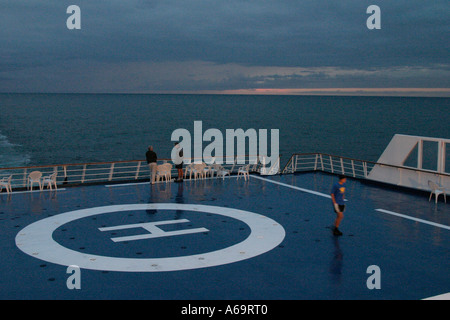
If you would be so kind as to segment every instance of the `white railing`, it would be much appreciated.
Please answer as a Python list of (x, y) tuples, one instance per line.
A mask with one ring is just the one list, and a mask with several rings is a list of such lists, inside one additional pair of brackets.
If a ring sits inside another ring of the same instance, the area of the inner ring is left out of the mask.
[[(450, 191), (450, 174), (433, 171), (401, 166), (397, 166), (355, 159), (320, 153), (306, 153), (302, 154), (293, 154), (281, 172), (283, 174), (312, 171), (320, 171), (335, 174), (343, 174), (349, 177), (364, 179), (429, 191), (428, 184), (429, 180), (440, 184)], [(26, 188), (29, 174), (34, 171), (41, 171), (43, 176), (48, 176), (57, 171), (57, 186), (97, 183), (109, 183), (131, 181), (141, 181), (148, 180), (150, 176), (150, 170), (145, 160), (131, 160), (129, 161), (101, 162), (89, 163), (6, 168), (0, 168), (0, 179), (12, 176), (11, 184), (13, 189)], [(225, 160), (222, 166), (235, 175), (243, 164), (251, 164), (250, 172), (258, 172), (264, 174), (257, 156), (240, 156)], [(389, 169), (389, 179), (380, 179), (374, 172), (380, 168)], [(172, 177), (177, 177), (177, 170), (173, 165), (172, 170)], [(161, 159), (158, 163), (172, 162), (170, 159)], [(192, 163), (197, 159), (191, 159)]]
[[(303, 154), (293, 154), (282, 171), (283, 174), (311, 171), (319, 171), (336, 174), (342, 174), (351, 177), (376, 181), (389, 184), (427, 191), (429, 190), (428, 181), (437, 182), (450, 191), (450, 174), (446, 172), (440, 172), (403, 166), (398, 166), (368, 161), (349, 158), (321, 153), (305, 153)], [(383, 168), (389, 171), (389, 176), (381, 178), (373, 173), (380, 168)]]
[[(29, 174), (34, 171), (40, 171), (43, 177), (48, 176), (56, 171), (58, 173), (57, 178), (57, 184), (58, 186), (94, 183), (101, 183), (143, 180), (148, 180), (150, 176), (150, 170), (146, 160), (130, 160), (128, 161), (100, 162), (88, 163), (64, 164), (41, 166), (0, 168), (0, 180), (5, 177), (12, 176), (11, 184), (13, 189), (26, 188)], [(244, 164), (251, 164), (250, 171), (258, 171), (261, 165), (258, 160), (257, 156), (245, 156), (238, 156), (230, 159), (225, 158), (222, 167), (230, 171), (230, 174), (236, 174), (239, 168)], [(171, 159), (160, 159), (157, 164), (162, 164), (167, 162), (171, 163)], [(172, 168), (172, 177), (177, 177), (177, 171), (174, 165)], [(189, 161), (184, 160), (186, 164), (197, 160), (193, 158)]]
[(367, 161), (360, 160), (320, 153), (306, 153), (304, 154), (293, 154), (288, 162), (282, 171), (283, 174), (307, 171), (320, 171), (349, 176), (357, 178), (367, 178), (368, 174), (375, 163)]

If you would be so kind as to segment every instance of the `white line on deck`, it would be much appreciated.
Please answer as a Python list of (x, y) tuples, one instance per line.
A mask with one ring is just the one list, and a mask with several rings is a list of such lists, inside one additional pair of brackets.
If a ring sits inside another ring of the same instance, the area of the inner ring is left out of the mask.
[(440, 224), (425, 220), (417, 218), (390, 211), (382, 209), (376, 209), (376, 211), (392, 215), (415, 221), (430, 225), (441, 228), (445, 229), (450, 230), (450, 227), (445, 225)]
[(0, 195), (10, 195), (17, 194), (32, 193), (47, 192), (51, 192), (64, 191), (67, 189), (63, 188), (60, 188), (56, 189), (52, 189), (54, 190), (46, 189), (41, 190), (39, 189), (34, 190), (20, 191), (14, 191), (9, 194), (5, 193), (4, 192), (0, 193)]
[[(115, 184), (105, 185), (105, 187), (109, 188), (120, 187), (136, 185), (150, 184), (150, 182), (148, 181), (146, 182), (127, 183), (119, 184)], [(162, 184), (172, 182), (174, 182), (174, 180), (167, 182), (165, 180), (163, 181), (156, 181), (155, 184)], [(198, 181), (214, 179), (213, 177), (208, 177), (206, 178), (198, 179)], [(184, 179), (185, 182), (196, 181), (195, 179)], [(230, 176), (225, 176), (224, 178), (230, 178)], [(216, 178), (218, 179), (222, 179), (223, 178), (221, 176), (220, 178)]]
[(149, 182), (139, 182), (137, 183), (131, 183), (117, 184), (105, 185), (105, 187), (110, 188), (118, 187), (129, 186), (135, 185), (150, 184)]
[(311, 190), (298, 187), (287, 184), (280, 182), (272, 180), (266, 178), (258, 177), (260, 176), (251, 175), (251, 177), (276, 184), (286, 187), (290, 188), (304, 192), (316, 195), (327, 198), (331, 199), (331, 196), (326, 194)]
[(439, 295), (423, 299), (424, 300), (450, 300), (450, 292), (448, 293)]

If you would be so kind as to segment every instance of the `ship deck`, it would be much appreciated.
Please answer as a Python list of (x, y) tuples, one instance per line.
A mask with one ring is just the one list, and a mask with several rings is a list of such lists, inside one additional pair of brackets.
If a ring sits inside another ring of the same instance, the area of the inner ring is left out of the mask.
[[(335, 217), (328, 194), (337, 177), (325, 173), (311, 172), (267, 177), (251, 175), (248, 181), (232, 178), (150, 184), (146, 182), (60, 188), (56, 191), (15, 192), (11, 195), (0, 193), (0, 241), (2, 260), (0, 267), (0, 299), (98, 299), (211, 300), (392, 299), (425, 299), (450, 292), (450, 205), (444, 203), (442, 195), (438, 203), (428, 201), (428, 194), (348, 178), (346, 191), (347, 207), (341, 226), (342, 237), (333, 236), (331, 228)], [(72, 278), (68, 265), (80, 266), (79, 278)], [(67, 283), (71, 281), (80, 284), (81, 289), (69, 289)], [(369, 288), (371, 284), (378, 284), (379, 288)]]

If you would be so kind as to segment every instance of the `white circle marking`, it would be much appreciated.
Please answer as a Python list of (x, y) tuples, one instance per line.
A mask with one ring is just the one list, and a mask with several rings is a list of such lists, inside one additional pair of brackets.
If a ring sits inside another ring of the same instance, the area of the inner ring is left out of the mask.
[[(67, 212), (35, 222), (21, 230), (17, 235), (15, 240), (18, 248), (27, 254), (45, 261), (66, 266), (75, 265), (85, 269), (108, 271), (135, 272), (149, 272), (176, 271), (210, 267), (231, 263), (255, 257), (271, 250), (277, 246), (285, 239), (285, 229), (275, 221), (265, 216), (247, 211), (214, 206), (187, 204), (165, 203), (152, 203), (150, 204), (132, 204), (98, 207)], [(232, 246), (219, 250), (205, 253), (179, 257), (155, 258), (147, 258), (143, 259), (111, 257), (83, 253), (69, 249), (54, 241), (52, 234), (59, 227), (70, 222), (87, 217), (106, 213), (126, 211), (133, 210), (183, 210), (216, 214), (233, 218), (246, 223), (251, 229), (250, 235), (243, 241)]]

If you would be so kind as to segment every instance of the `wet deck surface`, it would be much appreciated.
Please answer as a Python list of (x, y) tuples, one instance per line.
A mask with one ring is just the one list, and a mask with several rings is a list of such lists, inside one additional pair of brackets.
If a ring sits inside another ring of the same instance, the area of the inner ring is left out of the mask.
[[(263, 178), (252, 176), (248, 182), (231, 178), (150, 185), (146, 183), (106, 186), (102, 185), (67, 188), (52, 192), (16, 193), (10, 196), (0, 193), (0, 248), (2, 256), (0, 284), (0, 299), (80, 299), (273, 300), (321, 299), (421, 299), (450, 292), (450, 204), (430, 202), (427, 194), (406, 192), (349, 179), (347, 183), (347, 210), (340, 229), (345, 235), (334, 237), (330, 229), (335, 217), (328, 195), (336, 177), (319, 172)], [(67, 272), (67, 265), (81, 266), (81, 290), (69, 290), (66, 281), (71, 276)], [(367, 268), (373, 265), (379, 266), (381, 289), (369, 290)]]

